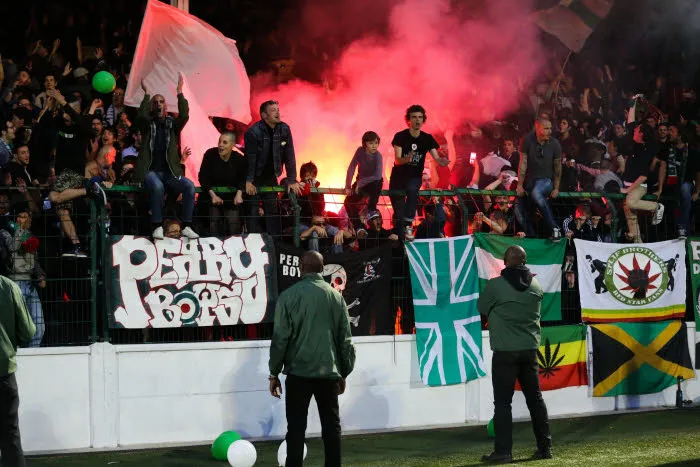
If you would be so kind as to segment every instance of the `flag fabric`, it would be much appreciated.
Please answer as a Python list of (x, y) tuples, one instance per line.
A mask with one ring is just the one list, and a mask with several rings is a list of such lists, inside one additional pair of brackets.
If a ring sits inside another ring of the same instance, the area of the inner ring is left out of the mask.
[(598, 25), (608, 14), (613, 4), (613, 0), (561, 0), (558, 5), (548, 9), (534, 12), (534, 21), (542, 30), (558, 38), (566, 47), (575, 52), (580, 52), (589, 37)]
[(686, 288), (685, 245), (683, 240), (674, 240), (656, 243), (628, 245), (594, 242), (575, 239), (578, 269), (578, 282), (581, 300), (582, 318), (584, 322), (618, 322), (657, 321), (681, 318), (685, 316)]
[(245, 123), (250, 122), (250, 82), (234, 41), (226, 37), (210, 25), (191, 15), (157, 0), (149, 0), (146, 9), (131, 69), (124, 102), (129, 106), (139, 107), (143, 96), (141, 81), (145, 82), (150, 93), (163, 95), (171, 111), (177, 110), (176, 89), (178, 72), (182, 72), (187, 79), (193, 95), (207, 116), (230, 118)]
[[(210, 148), (217, 146), (220, 133), (209, 119), (199, 104), (196, 97), (189, 86), (186, 78), (183, 85), (183, 94), (188, 101), (189, 109), (189, 120), (182, 130), (180, 135), (181, 147), (191, 149), (191, 155), (185, 160), (186, 177), (191, 180), (196, 186), (200, 186), (198, 176), (204, 153)], [(235, 153), (231, 157), (238, 157)]]
[[(700, 309), (699, 305), (700, 299), (700, 237), (688, 238), (687, 247), (687, 251), (690, 268), (690, 272), (692, 288), (691, 294), (693, 298), (693, 307), (696, 326), (695, 340), (696, 342), (696, 356), (700, 354)], [(696, 358), (695, 363), (695, 368), (700, 370), (700, 359)]]
[[(586, 366), (586, 341), (587, 325), (568, 325), (542, 328), (541, 343), (538, 352), (538, 358), (540, 387), (542, 391), (554, 390), (566, 387), (583, 386), (588, 386), (588, 378)], [(520, 390), (519, 383), (515, 389)]]
[[(394, 318), (392, 310), (391, 281), (392, 274), (391, 249), (380, 247), (359, 252), (351, 251), (333, 255), (324, 255), (324, 279), (343, 295), (346, 302), (350, 318), (352, 334), (356, 336), (379, 335), (392, 335), (394, 330)], [(301, 279), (300, 260), (306, 250), (277, 241), (276, 245), (277, 265), (277, 281), (280, 293)]]
[(627, 394), (635, 395), (656, 393), (676, 384), (677, 378), (690, 379), (694, 377), (688, 346), (686, 324), (681, 321), (674, 320), (665, 322), (600, 324), (592, 325), (593, 367), (593, 396), (603, 397)]
[(461, 236), (443, 239), (416, 240), (405, 245), (409, 261), (416, 330), (416, 344), (421, 381), (427, 386), (437, 386), (463, 383), (487, 375), (482, 354), (481, 320), (476, 305), (479, 294), (479, 287), (473, 236)]
[(488, 280), (499, 276), (504, 266), (503, 258), (507, 248), (513, 245), (518, 245), (523, 247), (527, 253), (527, 265), (542, 287), (544, 296), (541, 307), (541, 321), (557, 321), (562, 320), (561, 304), (561, 284), (562, 274), (561, 269), (566, 248), (566, 242), (553, 243), (549, 240), (539, 239), (519, 239), (490, 234), (478, 233), (474, 235), (476, 243), (476, 253), (480, 286), (480, 291), (484, 288)]

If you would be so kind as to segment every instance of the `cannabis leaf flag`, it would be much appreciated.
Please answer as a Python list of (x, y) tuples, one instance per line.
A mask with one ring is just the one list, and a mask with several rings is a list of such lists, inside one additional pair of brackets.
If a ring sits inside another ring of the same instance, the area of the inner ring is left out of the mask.
[[(538, 352), (538, 358), (540, 385), (542, 391), (546, 391), (575, 386), (586, 386), (588, 382), (586, 366), (586, 337), (587, 327), (583, 324), (542, 328), (541, 342)], [(519, 384), (516, 389), (520, 390)]]

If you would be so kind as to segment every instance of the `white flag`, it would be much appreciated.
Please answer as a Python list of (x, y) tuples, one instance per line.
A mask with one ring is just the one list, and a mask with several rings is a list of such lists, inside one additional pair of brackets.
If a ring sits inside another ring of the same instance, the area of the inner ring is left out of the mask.
[(138, 107), (143, 97), (140, 81), (144, 80), (150, 93), (163, 95), (171, 111), (177, 110), (176, 89), (178, 72), (182, 72), (186, 78), (193, 96), (206, 115), (229, 118), (245, 123), (250, 122), (250, 82), (234, 41), (226, 37), (210, 25), (189, 14), (156, 0), (149, 0), (144, 17), (126, 91), (125, 103), (129, 106)]

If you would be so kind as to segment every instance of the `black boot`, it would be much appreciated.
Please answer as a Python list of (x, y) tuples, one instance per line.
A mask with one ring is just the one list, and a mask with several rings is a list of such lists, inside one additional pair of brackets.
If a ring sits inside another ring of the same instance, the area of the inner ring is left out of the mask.
[(493, 452), (489, 455), (485, 455), (481, 457), (482, 462), (492, 463), (496, 464), (511, 463), (512, 461), (512, 455), (509, 453), (501, 453)]

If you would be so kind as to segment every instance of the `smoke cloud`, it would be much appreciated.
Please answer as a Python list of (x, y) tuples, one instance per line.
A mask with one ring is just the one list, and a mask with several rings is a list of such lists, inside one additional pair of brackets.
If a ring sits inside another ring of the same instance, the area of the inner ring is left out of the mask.
[[(393, 160), (391, 141), (393, 134), (405, 128), (404, 113), (410, 104), (422, 104), (427, 111), (426, 131), (437, 133), (469, 121), (477, 125), (501, 116), (516, 109), (519, 103), (519, 84), (526, 84), (536, 77), (545, 59), (536, 31), (527, 19), (531, 9), (529, 2), (521, 0), (491, 0), (487, 2), (461, 2), (458, 9), (448, 0), (403, 0), (396, 2), (381, 0), (347, 0), (344, 5), (333, 1), (332, 16), (326, 5), (309, 3), (302, 12), (302, 29), (306, 38), (321, 43), (325, 40), (339, 40), (338, 27), (349, 41), (338, 58), (323, 71), (333, 82), (331, 87), (297, 80), (278, 86), (271, 85), (269, 75), (252, 78), (253, 114), (257, 117), (259, 104), (266, 99), (279, 100), (283, 120), (291, 126), (297, 155), (297, 166), (312, 159), (319, 168), (318, 178), (324, 187), (344, 187), (347, 166), (365, 131), (374, 130), (381, 136), (380, 150), (384, 157), (386, 170), (385, 187)], [(464, 7), (470, 3), (479, 4), (474, 8)]]

